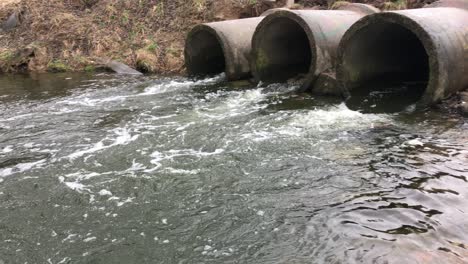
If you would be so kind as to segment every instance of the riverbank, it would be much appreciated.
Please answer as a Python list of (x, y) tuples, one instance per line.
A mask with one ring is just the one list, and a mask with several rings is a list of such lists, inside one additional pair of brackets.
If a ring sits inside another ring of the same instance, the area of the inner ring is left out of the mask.
[[(124, 63), (143, 72), (162, 74), (184, 74), (184, 65), (183, 50), (186, 33), (196, 24), (208, 21), (216, 21), (256, 16), (268, 9), (284, 6), (286, 1), (275, 3), (270, 1), (230, 0), (219, 1), (209, 0), (200, 0), (154, 1), (150, 0), (134, 1), (100, 0), (4, 0), (0, 5), (0, 21), (5, 21), (15, 13), (18, 24), (7, 32), (0, 32), (0, 72), (44, 72), (95, 71), (102, 67), (102, 58), (110, 58)], [(382, 9), (418, 8), (433, 0), (396, 1), (364, 0), (359, 2), (368, 3)], [(336, 1), (324, 0), (305, 0), (296, 2), (294, 8), (310, 8), (325, 9), (335, 5)]]
[[(5, 21), (15, 15), (16, 25), (9, 31), (0, 31), (0, 72), (8, 73), (29, 72), (89, 72), (107, 70), (102, 61), (108, 58), (122, 62), (143, 72), (168, 75), (173, 74), (185, 74), (183, 52), (185, 35), (196, 24), (209, 21), (217, 21), (257, 16), (268, 9), (284, 6), (287, 1), (281, 1), (277, 3), (246, 0), (226, 0), (154, 1), (150, 0), (134, 1), (100, 0), (53, 0), (49, 1), (39, 0), (3, 0), (0, 4), (0, 21)], [(399, 0), (395, 1), (373, 0), (355, 1), (370, 4), (384, 10), (419, 8), (435, 0)], [(450, 112), (459, 112), (468, 116), (468, 94), (464, 92), (455, 95), (438, 106)], [(305, 8), (326, 9), (340, 3), (332, 0), (302, 0), (294, 4), (293, 8)]]
[(237, 18), (243, 16), (253, 16), (257, 14), (247, 11), (257, 7), (249, 1), (233, 0), (216, 2), (203, 0), (183, 1), (127, 1), (105, 0), (54, 0), (50, 1), (36, 0), (9, 0), (0, 5), (0, 21), (5, 21), (13, 14), (17, 15), (18, 25), (11, 30), (0, 34), (0, 72), (38, 72), (93, 71), (100, 67), (99, 58), (110, 58), (124, 63), (141, 71), (160, 74), (183, 73), (183, 45), (186, 32), (194, 25), (202, 22)]

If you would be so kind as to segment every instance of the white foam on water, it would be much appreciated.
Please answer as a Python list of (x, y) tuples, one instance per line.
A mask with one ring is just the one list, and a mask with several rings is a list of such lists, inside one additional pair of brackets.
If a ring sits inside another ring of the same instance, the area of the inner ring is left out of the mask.
[[(35, 146), (34, 143), (32, 142), (30, 142), (23, 145), (25, 148), (33, 148)], [(39, 144), (37, 145), (36, 146), (42, 146)]]
[(86, 238), (82, 241), (86, 243), (92, 242), (98, 239), (96, 238), (98, 237), (89, 237), (87, 238)]
[(177, 128), (176, 127), (176, 131), (180, 131), (185, 130), (192, 125), (197, 124), (194, 122), (190, 122), (188, 123)]
[(213, 84), (221, 81), (225, 78), (225, 74), (221, 74), (214, 77), (195, 81), (185, 80), (187, 81), (176, 81), (172, 80), (168, 83), (164, 83), (156, 84), (146, 88), (143, 93), (139, 94), (142, 95), (151, 95), (164, 93), (173, 91), (178, 90), (190, 88), (190, 87), (198, 85), (202, 85)]
[(81, 192), (88, 191), (89, 193), (89, 190), (86, 185), (82, 184), (78, 182), (67, 182), (63, 181), (64, 184), (69, 188), (73, 190), (78, 192), (79, 193), (83, 193)]
[(47, 159), (43, 159), (38, 161), (25, 163), (16, 164), (15, 166), (3, 169), (0, 169), (0, 177), (4, 177), (12, 175), (18, 173), (22, 173), (33, 169), (34, 168), (38, 168), (42, 167), (45, 163)]
[(267, 104), (257, 104), (266, 98), (268, 94), (266, 93), (262, 93), (263, 89), (259, 88), (259, 89), (240, 91), (229, 92), (227, 98), (222, 98), (227, 93), (220, 91), (216, 93), (211, 93), (206, 95), (206, 100), (220, 100), (220, 103), (213, 108), (209, 108), (205, 106), (198, 106), (196, 109), (197, 114), (201, 116), (204, 120), (206, 118), (210, 119), (219, 120), (242, 115), (247, 115), (251, 113), (267, 107)]
[(326, 141), (340, 140), (350, 137), (348, 131), (352, 130), (371, 129), (377, 126), (394, 122), (387, 115), (365, 114), (348, 109), (344, 103), (339, 105), (321, 109), (317, 109), (306, 111), (299, 111), (279, 113), (275, 113), (274, 116), (269, 116), (253, 120), (247, 123), (244, 127), (245, 132), (242, 133), (241, 139), (256, 142), (264, 142), (272, 139), (283, 138), (302, 138), (307, 134), (311, 134), (315, 137), (320, 137), (322, 133), (335, 133), (337, 138)]
[(154, 116), (148, 113), (144, 113), (146, 112), (142, 113), (141, 112), (140, 116), (146, 119), (151, 121), (155, 121), (163, 119), (169, 119), (178, 115), (176, 114), (171, 114), (163, 116)]
[[(122, 145), (126, 145), (138, 139), (139, 135), (132, 135), (127, 128), (118, 128), (113, 130), (114, 135), (107, 137), (100, 141), (95, 144), (90, 148), (78, 151), (67, 156), (66, 158), (71, 159), (69, 160), (74, 160), (83, 156), (87, 154), (91, 154), (116, 146)], [(106, 144), (106, 142), (111, 142), (110, 144)]]
[(414, 146), (412, 147), (420, 146), (420, 147), (424, 146), (424, 144), (421, 140), (420, 138), (415, 138), (417, 139), (414, 139), (407, 141), (402, 144), (404, 146)]
[(197, 169), (195, 170), (191, 170), (177, 169), (169, 167), (164, 170), (172, 174), (183, 174), (194, 175), (199, 173), (201, 171)]
[[(217, 155), (222, 153), (226, 150), (222, 149), (217, 149), (213, 152), (205, 152), (201, 150), (187, 149), (180, 150), (171, 150), (163, 152), (158, 151), (154, 151), (150, 156), (152, 158), (150, 161), (151, 164), (156, 165), (153, 168), (144, 170), (145, 173), (151, 173), (158, 170), (163, 167), (162, 162), (165, 161), (172, 161), (178, 157), (192, 157), (201, 158), (209, 156)], [(199, 173), (199, 170), (190, 170), (176, 169), (169, 167), (163, 169), (169, 173), (180, 174), (195, 174)]]
[(64, 108), (66, 112), (74, 112), (75, 110), (64, 107), (62, 105), (77, 106), (94, 107), (101, 104), (111, 102), (123, 102), (128, 98), (138, 96), (138, 95), (133, 94), (121, 95), (117, 95), (107, 96), (103, 98), (97, 98), (96, 90), (91, 91), (91, 92), (77, 96), (73, 98), (60, 101), (56, 102), (56, 105), (60, 106), (58, 110), (62, 113)]
[(9, 145), (9, 146), (4, 147), (2, 151), (4, 153), (9, 153), (13, 151), (13, 146)]
[(20, 119), (29, 118), (35, 114), (33, 113), (29, 113), (27, 114), (23, 114), (12, 117), (5, 119), (0, 119), (0, 122), (14, 121)]
[[(82, 106), (87, 107), (95, 107), (102, 104), (112, 102), (123, 102), (128, 99), (138, 97), (150, 95), (160, 94), (177, 90), (186, 89), (196, 85), (202, 85), (207, 84), (216, 83), (224, 79), (224, 75), (219, 75), (212, 78), (209, 78), (196, 81), (184, 80), (186, 81), (178, 81), (172, 80), (152, 85), (144, 89), (142, 93), (119, 95), (108, 96), (103, 98), (95, 98), (96, 96), (92, 90), (92, 94), (86, 94), (78, 96), (72, 99), (68, 99), (57, 102), (56, 104), (59, 105)], [(75, 110), (66, 108), (65, 107), (66, 111), (60, 111), (57, 113), (67, 113), (77, 111)]]
[(374, 128), (376, 124), (383, 123), (387, 123), (391, 122), (387, 116), (374, 114), (365, 114), (348, 109), (344, 103), (343, 104), (325, 109), (319, 109), (306, 112), (297, 113), (293, 118), (289, 125), (307, 130), (322, 131), (341, 131), (349, 129)]
[(66, 257), (64, 258), (59, 262), (56, 264), (63, 264), (67, 263), (72, 260), (70, 257)]
[(73, 239), (79, 235), (77, 234), (69, 234), (66, 238), (62, 240), (62, 243), (64, 243), (68, 241), (73, 242)]
[(127, 198), (125, 201), (119, 202), (117, 204), (118, 207), (120, 207), (128, 203), (134, 202), (132, 201), (136, 198)]
[(161, 166), (161, 162), (167, 160), (172, 160), (177, 157), (191, 156), (200, 158), (203, 157), (217, 155), (222, 153), (226, 150), (222, 149), (217, 149), (213, 152), (205, 152), (201, 150), (187, 149), (183, 149), (181, 150), (172, 150), (166, 151), (163, 153), (158, 151), (154, 151), (150, 156), (152, 158), (151, 162), (152, 164)]
[(99, 195), (102, 196), (111, 196), (113, 195), (112, 192), (109, 191), (105, 189), (103, 189), (99, 191)]
[(146, 169), (147, 167), (142, 164), (137, 162), (134, 159), (132, 162), (132, 166), (126, 170), (129, 172), (140, 171), (141, 171)]
[(274, 137), (275, 137), (274, 133), (266, 131), (254, 131), (250, 133), (244, 133), (241, 137), (242, 139), (247, 140), (251, 140), (255, 142), (260, 142), (268, 140)]
[[(88, 180), (95, 177), (106, 174), (108, 174), (111, 172), (106, 173), (88, 172), (88, 173), (81, 171), (79, 172), (71, 173), (61, 177), (63, 177), (63, 179), (76, 179), (74, 180), (81, 181)], [(60, 180), (60, 177), (59, 178)]]

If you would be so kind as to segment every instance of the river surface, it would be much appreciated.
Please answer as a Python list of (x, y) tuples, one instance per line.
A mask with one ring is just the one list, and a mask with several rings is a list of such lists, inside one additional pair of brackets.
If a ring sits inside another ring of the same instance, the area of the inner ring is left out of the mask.
[(295, 93), (297, 87), (282, 85), (237, 87), (226, 83), (222, 76), (196, 81), (183, 78), (129, 77), (102, 74), (26, 75), (0, 76), (0, 263), (305, 263), (468, 263), (468, 121), (461, 118), (433, 111), (367, 114), (349, 110), (340, 100)]

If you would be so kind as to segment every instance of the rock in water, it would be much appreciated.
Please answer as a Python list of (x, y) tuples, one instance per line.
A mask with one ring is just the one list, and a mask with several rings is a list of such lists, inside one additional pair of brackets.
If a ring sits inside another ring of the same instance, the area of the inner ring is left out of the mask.
[(120, 62), (112, 60), (108, 60), (105, 64), (106, 66), (114, 71), (119, 74), (142, 75), (142, 73)]
[(16, 12), (15, 12), (2, 24), (1, 28), (5, 31), (10, 31), (12, 30), (18, 25), (19, 21), (18, 16)]
[(460, 103), (459, 108), (462, 114), (463, 115), (467, 117), (468, 117), (468, 89), (467, 91), (461, 92), (460, 95)]
[(312, 89), (313, 94), (325, 95), (329, 95), (340, 96), (343, 94), (338, 82), (334, 73), (320, 73), (314, 82)]

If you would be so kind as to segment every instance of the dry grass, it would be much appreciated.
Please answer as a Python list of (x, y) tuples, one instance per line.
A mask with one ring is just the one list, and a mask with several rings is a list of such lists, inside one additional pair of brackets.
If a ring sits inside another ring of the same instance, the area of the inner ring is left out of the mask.
[[(11, 60), (10, 56), (0, 57), (0, 71), (18, 71), (23, 70), (36, 71), (57, 70), (57, 61), (64, 65), (67, 70), (79, 71), (88, 70), (96, 66), (98, 58), (112, 58), (132, 66), (159, 73), (180, 73), (183, 69), (183, 49), (185, 36), (189, 29), (198, 23), (209, 21), (255, 16), (272, 7), (255, 0), (120, 0), (0, 0), (0, 21), (5, 20), (12, 12), (18, 12), (21, 22), (20, 26), (12, 32), (0, 34), (0, 54), (14, 54), (15, 60)], [(299, 2), (302, 6), (319, 5), (325, 8), (333, 4), (335, 0), (304, 0)], [(396, 8), (382, 0), (362, 0), (357, 2), (375, 3), (377, 7)], [(400, 9), (402, 0), (392, 0)], [(427, 2), (427, 0), (415, 0), (411, 3)], [(22, 58), (15, 58), (23, 55), (28, 57)]]
[(19, 3), (22, 0), (1, 0), (0, 5), (0, 9), (5, 7), (6, 6)]
[(408, 7), (408, 1), (406, 0), (395, 0), (393, 1), (389, 1), (384, 3), (382, 9), (383, 10), (400, 10), (407, 9)]
[[(144, 61), (148, 71), (161, 73), (180, 72), (183, 64), (182, 47), (186, 32), (195, 24), (214, 19), (211, 10), (214, 0), (178, 0), (174, 1), (166, 0), (142, 0), (136, 1), (102, 0), (21, 0), (4, 6), (0, 13), (0, 19), (4, 19), (14, 11), (21, 13), (21, 25), (15, 30), (7, 34), (0, 35), (0, 47), (11, 52), (24, 49), (32, 45), (34, 51), (28, 62), (28, 70), (43, 71), (48, 69), (44, 65), (57, 65), (52, 62), (59, 61), (71, 70), (80, 70), (89, 69), (97, 57), (106, 57), (119, 60), (131, 66), (135, 67)], [(158, 43), (157, 49), (150, 52), (146, 50), (149, 39)], [(15, 71), (14, 67), (2, 67), (3, 71)]]

